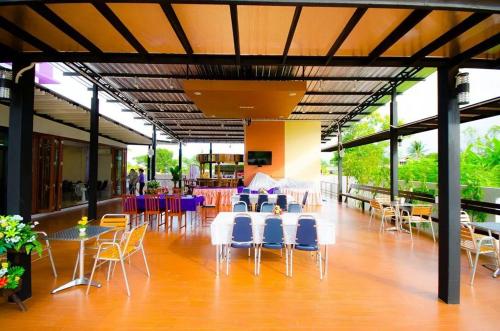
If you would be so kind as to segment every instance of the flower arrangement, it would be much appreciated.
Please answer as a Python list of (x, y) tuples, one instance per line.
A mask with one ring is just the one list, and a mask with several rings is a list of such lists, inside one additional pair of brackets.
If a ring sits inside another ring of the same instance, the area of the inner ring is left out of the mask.
[(276, 205), (273, 210), (273, 214), (276, 215), (281, 215), (282, 213), (282, 208), (281, 210), (280, 206)]
[(0, 268), (0, 289), (9, 289), (14, 290), (18, 288), (21, 278), (25, 271), (23, 267), (19, 266), (10, 266), (8, 262), (2, 262)]
[(77, 226), (81, 235), (84, 235), (86, 231), (86, 229), (88, 225), (88, 217), (84, 216), (77, 222)]
[(33, 230), (36, 225), (38, 225), (38, 222), (30, 223), (22, 223), (23, 218), (18, 215), (8, 215), (6, 216), (0, 216), (0, 255), (5, 253), (9, 250), (14, 250), (18, 252), (24, 249), (25, 252), (29, 254), (33, 249), (41, 255), (42, 249), (41, 243), (37, 239), (37, 233)]

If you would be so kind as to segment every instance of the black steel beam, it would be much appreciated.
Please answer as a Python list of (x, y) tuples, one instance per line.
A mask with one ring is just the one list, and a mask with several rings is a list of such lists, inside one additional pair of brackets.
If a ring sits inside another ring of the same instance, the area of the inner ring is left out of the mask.
[(378, 58), (396, 42), (413, 28), (422, 20), (431, 13), (431, 10), (415, 10), (407, 17), (374, 49), (370, 53), (368, 57), (368, 62), (371, 63), (375, 61)]
[[(368, 96), (374, 93), (374, 91), (306, 91), (305, 95), (310, 95), (331, 96)], [(168, 89), (146, 88), (123, 88), (119, 89), (120, 92), (135, 93), (151, 93), (172, 94), (183, 94), (186, 92), (181, 89)], [(387, 93), (387, 95), (391, 95), (391, 93)], [(402, 93), (398, 93), (399, 96)]]
[(453, 27), (445, 33), (434, 40), (410, 57), (407, 63), (414, 65), (418, 65), (419, 61), (420, 61), (433, 52), (473, 27), (487, 18), (491, 16), (491, 14), (481, 13), (474, 13), (468, 17), (458, 24)]
[(366, 12), (368, 8), (357, 8), (356, 10), (345, 26), (342, 31), (333, 44), (329, 50), (326, 56), (326, 60), (325, 65), (329, 65), (333, 59), (335, 54), (352, 31), (363, 16)]
[(171, 5), (166, 3), (162, 1), (160, 5), (170, 23), (172, 27), (183, 47), (187, 55), (193, 55), (193, 50), (187, 37), (176, 15), (174, 10)]
[(139, 54), (143, 55), (148, 53), (146, 49), (142, 45), (135, 37), (125, 25), (108, 6), (107, 4), (99, 1), (94, 1), (93, 4), (94, 6), (100, 13), (122, 36)]
[(176, 94), (180, 94), (185, 93), (185, 91), (181, 89), (160, 89), (140, 88), (120, 88), (119, 90), (120, 92), (133, 93), (157, 93)]
[(182, 166), (183, 162), (182, 157), (182, 142), (179, 142), (179, 150), (178, 154), (179, 159), (178, 162), (180, 179), (179, 182), (179, 187), (181, 190), (182, 193), (182, 186), (183, 180), (182, 171)]
[[(345, 103), (339, 102), (328, 102), (324, 103), (312, 102), (302, 102), (298, 103), (298, 106), (313, 106), (318, 107), (343, 106), (359, 106), (360, 104), (361, 103), (351, 102), (343, 102)], [(383, 103), (372, 103), (367, 106), (382, 106), (385, 104)]]
[[(212, 147), (212, 143), (210, 143), (209, 146), (209, 160), (211, 161), (212, 159), (212, 153), (213, 155)], [(212, 163), (213, 162), (209, 162), (209, 178), (212, 178)]]
[[(15, 24), (11, 22), (3, 17), (0, 17), (0, 28), (2, 28), (18, 38), (28, 43), (42, 51), (52, 55), (57, 52), (57, 50), (43, 41), (34, 36), (28, 32), (22, 29)], [(28, 59), (26, 60), (30, 62), (34, 62)]]
[(438, 207), (439, 229), (439, 245), (438, 249), (439, 259), (438, 295), (440, 299), (449, 304), (460, 304), (460, 257), (461, 253), (460, 240), (460, 196), (461, 192), (460, 185), (460, 118), (455, 88), (455, 76), (458, 72), (457, 68), (441, 67), (438, 72), (438, 174), (439, 203)]
[[(499, 32), (485, 40), (461, 53), (452, 58), (449, 63), (450, 66), (460, 66), (464, 64), (467, 60), (490, 49), (499, 45), (500, 43), (500, 32)], [(498, 66), (498, 58), (495, 62), (496, 62)]]
[[(23, 219), (24, 223), (29, 224), (31, 220), (32, 196), (32, 145), (33, 123), (34, 87), (35, 71), (33, 66), (21, 75), (19, 80), (16, 84), (14, 80), (11, 89), (11, 100), (9, 114), (9, 124), (7, 158), (6, 162), (7, 166), (6, 178), (8, 191), (6, 195), (6, 210), (8, 215), (20, 215)], [(22, 266), (26, 270), (21, 280), (23, 284), (21, 290), (17, 293), (21, 300), (26, 300), (32, 296), (31, 272), (31, 255), (24, 253), (17, 254), (13, 252), (8, 252), (7, 258), (14, 264)], [(13, 63), (13, 79), (22, 70), (30, 67), (31, 63), (16, 59)]]
[(98, 139), (99, 135), (99, 107), (98, 88), (96, 84), (94, 84), (92, 94), (90, 112), (90, 128), (89, 151), (89, 160), (88, 191), (88, 216), (89, 220), (97, 220), (97, 212), (98, 170), (98, 147), (99, 143)]
[(398, 196), (398, 169), (399, 165), (398, 146), (398, 133), (397, 131), (398, 121), (397, 98), (396, 87), (392, 91), (390, 107), (390, 195), (391, 201), (395, 200), (396, 196)]
[(43, 17), (52, 24), (75, 41), (84, 47), (89, 51), (97, 53), (102, 53), (102, 51), (83, 35), (62, 19), (50, 9), (45, 5), (41, 3), (33, 3), (29, 5), (33, 10)]
[(235, 53), (235, 58), (236, 60), (235, 62), (238, 66), (240, 63), (240, 49), (239, 32), (238, 15), (237, 11), (237, 7), (235, 4), (231, 4), (230, 7), (231, 18), (232, 28), (233, 38)]
[(156, 172), (156, 150), (157, 146), (156, 131), (156, 126), (153, 125), (152, 140), (152, 149), (153, 151), (151, 159), (151, 177), (149, 177), (153, 180), (155, 180)]
[(282, 65), (285, 65), (290, 47), (295, 33), (298, 22), (299, 21), (302, 9), (302, 6), (296, 6), (290, 27), (285, 45), (283, 52), (283, 56)]

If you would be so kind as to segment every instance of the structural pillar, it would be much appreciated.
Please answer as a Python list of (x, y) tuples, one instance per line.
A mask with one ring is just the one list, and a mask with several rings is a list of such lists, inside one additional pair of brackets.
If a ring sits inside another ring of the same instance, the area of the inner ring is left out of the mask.
[(398, 151), (398, 132), (397, 128), (398, 124), (397, 101), (396, 100), (397, 92), (396, 88), (394, 88), (391, 95), (390, 112), (390, 195), (391, 201), (395, 200), (396, 196), (398, 196), (398, 168), (399, 164)]
[(180, 181), (179, 182), (179, 188), (182, 188), (182, 155), (182, 143), (183, 142), (179, 141), (179, 174)]
[(153, 180), (155, 180), (156, 170), (156, 148), (157, 144), (156, 137), (156, 126), (153, 125), (152, 142), (152, 147), (153, 153), (151, 159), (151, 177), (149, 177)]
[(99, 144), (98, 140), (99, 126), (99, 107), (98, 88), (95, 83), (92, 88), (92, 95), (90, 113), (90, 130), (89, 153), (89, 173), (88, 196), (88, 216), (89, 220), (93, 220), (97, 219), (97, 193), (98, 189), (97, 185), (98, 175), (98, 150)]
[(213, 152), (212, 147), (212, 143), (210, 143), (209, 146), (209, 162), (210, 160), (209, 165), (209, 178), (212, 178), (212, 158)]
[(457, 68), (441, 67), (438, 70), (438, 180), (439, 202), (438, 210), (439, 224), (439, 270), (438, 293), (440, 299), (449, 304), (460, 304), (460, 198), (460, 119), (455, 88), (455, 77), (458, 72)]
[(147, 169), (146, 174), (148, 181), (151, 177), (151, 158), (149, 154), (149, 152), (151, 149), (151, 145), (148, 145), (147, 162)]
[(339, 203), (342, 203), (342, 193), (343, 185), (342, 181), (343, 177), (342, 160), (342, 153), (341, 140), (342, 142), (341, 133), (341, 129), (339, 126), (338, 135), (338, 142), (337, 147), (338, 145), (338, 181), (337, 186), (338, 184), (337, 191), (337, 198)]
[[(9, 117), (8, 149), (7, 170), (7, 184), (8, 192), (6, 200), (6, 206), (7, 214), (12, 215), (18, 215), (22, 216), (25, 223), (29, 223), (31, 219), (32, 195), (32, 146), (33, 124), (34, 84), (34, 66), (31, 68), (31, 62), (19, 61), (14, 61), (12, 67), (13, 79)], [(31, 255), (23, 253), (8, 252), (7, 257), (12, 264), (22, 266), (25, 270), (22, 280), (23, 285), (18, 295), (22, 301), (32, 297), (31, 276)], [(17, 82), (18, 74), (21, 73)]]

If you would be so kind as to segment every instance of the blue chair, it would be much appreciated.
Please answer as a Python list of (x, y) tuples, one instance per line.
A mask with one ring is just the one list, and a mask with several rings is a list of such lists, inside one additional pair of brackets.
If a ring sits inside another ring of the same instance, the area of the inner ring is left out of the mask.
[(250, 198), (249, 194), (240, 194), (239, 197), (239, 201), (245, 202), (247, 206), (247, 208), (249, 211), (253, 208), (251, 208)]
[(256, 210), (254, 211), (258, 212), (260, 211), (260, 207), (264, 202), (268, 202), (268, 195), (266, 194), (259, 194), (258, 197), (257, 203), (255, 207)]
[(287, 209), (287, 196), (284, 194), (278, 194), (276, 204), (284, 211), (288, 210)]
[(252, 191), (248, 188), (243, 188), (242, 193), (245, 194), (250, 194), (251, 192)]
[[(242, 249), (248, 249), (250, 253), (250, 248), (255, 248), (253, 241), (252, 221), (250, 216), (245, 214), (240, 214), (236, 216), (235, 215), (232, 232), (232, 237), (231, 244), (227, 246), (226, 269), (226, 274), (230, 273), (229, 272), (229, 265), (231, 258), (231, 248)], [(255, 275), (257, 273), (256, 262), (256, 253), (255, 251), (254, 271)]]
[(302, 206), (300, 204), (296, 203), (291, 203), (288, 205), (288, 209), (287, 209), (289, 213), (301, 213), (302, 211)]
[[(296, 235), (295, 244), (291, 246), (293, 249), (301, 251), (316, 252), (319, 263), (320, 279), (323, 279), (323, 261), (318, 243), (318, 239), (316, 221), (314, 217), (309, 215), (303, 215), (298, 218)], [(290, 276), (292, 275), (293, 263), (293, 250), (290, 250)]]
[[(263, 242), (258, 246), (257, 255), (257, 274), (260, 274), (261, 256), (261, 252), (262, 248), (277, 250), (281, 252), (283, 248), (287, 248), (284, 241), (284, 235), (282, 219), (278, 216), (269, 216), (265, 219), (265, 223), (263, 235)], [(288, 277), (288, 248), (286, 251), (286, 274)]]
[(248, 208), (246, 202), (242, 201), (238, 201), (237, 203), (233, 204), (232, 208), (232, 212), (247, 212), (248, 210)]
[(260, 206), (260, 212), (266, 213), (270, 213), (273, 212), (275, 205), (273, 203), (265, 202)]

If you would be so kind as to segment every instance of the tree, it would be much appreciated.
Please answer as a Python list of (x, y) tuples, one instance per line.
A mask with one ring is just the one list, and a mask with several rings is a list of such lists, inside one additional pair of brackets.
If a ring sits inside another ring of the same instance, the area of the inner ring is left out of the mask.
[(417, 159), (419, 159), (424, 156), (425, 152), (425, 148), (424, 144), (420, 141), (413, 141), (410, 146), (408, 150), (409, 155), (414, 158)]
[[(173, 158), (173, 152), (167, 149), (156, 149), (156, 169), (157, 173), (167, 173), (168, 169), (178, 164), (178, 160)], [(148, 158), (148, 154), (138, 156), (133, 159), (138, 165), (144, 168), (147, 168)]]

